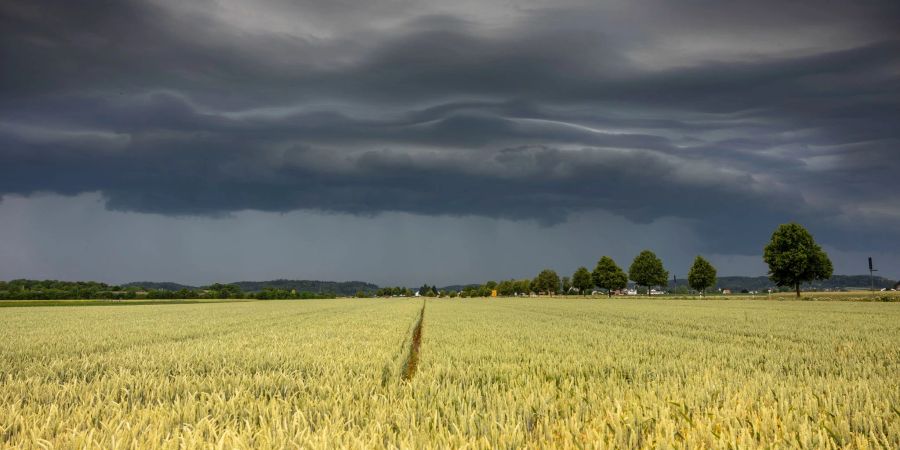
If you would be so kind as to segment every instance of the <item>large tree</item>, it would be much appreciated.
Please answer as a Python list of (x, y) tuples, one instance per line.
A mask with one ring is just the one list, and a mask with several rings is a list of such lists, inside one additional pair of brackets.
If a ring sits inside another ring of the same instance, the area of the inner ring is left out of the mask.
[(706, 289), (716, 284), (717, 271), (708, 261), (701, 256), (697, 255), (688, 274), (688, 282), (691, 287), (692, 288), (700, 292), (702, 296)]
[(629, 269), (629, 277), (638, 285), (647, 286), (649, 294), (650, 286), (662, 286), (668, 284), (668, 272), (664, 269), (662, 261), (651, 250), (644, 250), (635, 257)]
[(769, 278), (779, 286), (790, 286), (795, 288), (797, 297), (800, 297), (800, 283), (816, 280), (824, 280), (830, 278), (833, 272), (833, 266), (828, 256), (814, 240), (812, 235), (802, 226), (794, 222), (780, 225), (772, 235), (771, 240), (764, 250), (764, 261), (769, 265)]
[(603, 289), (606, 289), (610, 297), (613, 290), (624, 289), (627, 285), (628, 277), (626, 273), (615, 263), (613, 259), (607, 256), (603, 256), (598, 262), (591, 276), (594, 285)]
[(586, 267), (579, 267), (575, 272), (572, 277), (572, 285), (578, 290), (579, 294), (584, 294), (585, 291), (591, 288), (594, 284), (592, 280), (591, 274)]
[(560, 286), (560, 280), (556, 272), (550, 269), (545, 269), (539, 273), (534, 282), (532, 288), (538, 292), (546, 292), (551, 295), (558, 291)]

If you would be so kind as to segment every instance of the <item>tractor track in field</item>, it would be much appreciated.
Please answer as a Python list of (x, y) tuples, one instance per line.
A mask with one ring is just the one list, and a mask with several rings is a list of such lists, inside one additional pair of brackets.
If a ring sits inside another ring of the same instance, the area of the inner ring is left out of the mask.
[(424, 300), (416, 323), (413, 329), (410, 341), (410, 345), (403, 366), (401, 377), (403, 381), (410, 381), (415, 374), (418, 364), (422, 337), (425, 308), (425, 303)]

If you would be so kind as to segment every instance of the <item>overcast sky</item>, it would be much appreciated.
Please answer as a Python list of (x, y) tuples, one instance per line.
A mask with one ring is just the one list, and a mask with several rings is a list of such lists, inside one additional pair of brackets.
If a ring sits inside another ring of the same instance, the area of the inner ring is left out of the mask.
[(776, 225), (793, 220), (805, 225), (830, 253), (838, 274), (866, 273), (866, 256), (873, 256), (884, 277), (900, 278), (900, 1), (833, 1), (621, 0), (617, 1), (205, 0), (84, 0), (80, 1), (4, 0), (0, 12), (0, 278), (92, 279), (111, 282), (165, 280), (192, 283), (282, 278), (371, 281), (380, 284), (449, 284), (531, 276), (546, 266), (567, 274), (608, 254), (625, 267), (642, 248), (655, 249), (671, 272), (684, 277), (695, 254), (707, 255), (723, 275), (764, 275), (761, 251)]

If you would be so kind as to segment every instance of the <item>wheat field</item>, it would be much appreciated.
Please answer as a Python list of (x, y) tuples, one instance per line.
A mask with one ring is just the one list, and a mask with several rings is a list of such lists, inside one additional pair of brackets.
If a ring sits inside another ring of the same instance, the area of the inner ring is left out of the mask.
[(340, 299), (165, 305), (3, 308), (0, 312), (0, 443), (3, 447), (44, 448), (856, 448), (900, 448), (900, 304), (745, 300), (597, 299), (427, 299), (364, 300)]

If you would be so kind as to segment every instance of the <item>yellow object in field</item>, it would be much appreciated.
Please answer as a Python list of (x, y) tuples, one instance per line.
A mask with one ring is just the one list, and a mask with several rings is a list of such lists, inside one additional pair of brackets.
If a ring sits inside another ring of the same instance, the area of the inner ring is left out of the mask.
[(491, 293), (491, 297), (497, 297), (498, 295), (498, 294), (497, 290), (492, 290)]

